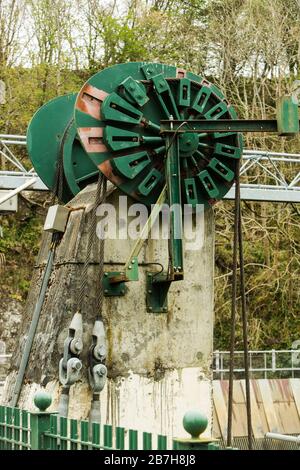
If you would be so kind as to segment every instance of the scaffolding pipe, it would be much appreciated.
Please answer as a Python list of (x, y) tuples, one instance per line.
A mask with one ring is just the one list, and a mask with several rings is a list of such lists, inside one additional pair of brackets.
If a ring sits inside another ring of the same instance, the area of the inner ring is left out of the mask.
[(2, 204), (13, 197), (14, 196), (31, 186), (38, 181), (38, 179), (37, 177), (33, 177), (22, 185), (11, 191), (0, 199), (0, 205)]
[(290, 442), (296, 443), (300, 445), (300, 435), (296, 436), (293, 436), (276, 433), (269, 432), (265, 434), (265, 438), (267, 438), (281, 441)]
[(32, 347), (33, 342), (38, 324), (46, 293), (49, 280), (51, 275), (53, 263), (55, 249), (56, 248), (52, 246), (49, 251), (47, 265), (43, 276), (42, 283), (39, 295), (36, 303), (28, 333), (20, 364), (11, 402), (11, 407), (16, 407), (20, 394), (29, 358)]

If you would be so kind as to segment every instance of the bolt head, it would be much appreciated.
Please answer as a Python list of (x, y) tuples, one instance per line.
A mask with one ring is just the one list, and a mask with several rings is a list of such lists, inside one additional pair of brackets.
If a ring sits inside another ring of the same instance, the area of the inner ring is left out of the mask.
[(107, 277), (108, 275), (107, 271), (106, 273), (105, 271), (104, 276)]
[(108, 289), (105, 289), (104, 292), (106, 295), (108, 293)]

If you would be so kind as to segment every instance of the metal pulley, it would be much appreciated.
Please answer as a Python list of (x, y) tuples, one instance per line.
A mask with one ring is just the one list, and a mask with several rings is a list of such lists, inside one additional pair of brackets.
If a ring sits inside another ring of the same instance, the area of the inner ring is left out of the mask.
[(212, 204), (225, 195), (233, 183), (236, 166), (242, 152), (241, 136), (236, 132), (193, 133), (193, 121), (198, 119), (209, 120), (236, 119), (236, 114), (217, 87), (201, 77), (172, 66), (154, 63), (137, 62), (115, 65), (96, 74), (87, 81), (77, 95), (72, 94), (54, 99), (42, 107), (34, 116), (28, 128), (28, 149), (33, 165), (41, 178), (50, 189), (54, 188), (59, 163), (62, 158), (64, 185), (63, 200), (67, 201), (86, 185), (94, 181), (99, 170), (125, 193), (149, 206), (156, 202), (166, 181), (165, 159), (170, 141), (161, 130), (161, 121), (170, 118), (185, 120), (185, 133), (179, 136), (181, 196), (182, 203), (197, 204)]
[(59, 380), (61, 384), (65, 387), (69, 387), (75, 383), (78, 380), (80, 372), (82, 368), (82, 362), (78, 357), (82, 351), (83, 347), (83, 342), (82, 337), (83, 333), (82, 328), (82, 317), (80, 313), (76, 312), (73, 317), (69, 327), (68, 335), (64, 342), (64, 347), (63, 356), (59, 363)]

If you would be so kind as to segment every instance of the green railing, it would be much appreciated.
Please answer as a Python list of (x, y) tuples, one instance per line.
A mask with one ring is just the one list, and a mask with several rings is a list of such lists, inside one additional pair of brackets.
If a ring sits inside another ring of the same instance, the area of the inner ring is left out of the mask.
[(31, 412), (5, 406), (0, 406), (0, 450), (112, 450), (164, 450), (173, 449), (216, 450), (218, 446), (213, 439), (203, 439), (199, 436), (205, 429), (207, 425), (207, 419), (199, 413), (195, 412), (186, 414), (183, 423), (184, 427), (191, 435), (191, 439), (169, 439), (164, 435), (158, 435), (154, 440), (152, 432), (141, 432), (132, 429), (126, 430), (122, 427), (115, 427), (106, 424), (102, 425), (85, 421), (60, 417), (56, 414), (45, 411), (51, 405), (51, 397), (44, 392), (40, 392), (34, 397), (34, 402), (39, 411)]

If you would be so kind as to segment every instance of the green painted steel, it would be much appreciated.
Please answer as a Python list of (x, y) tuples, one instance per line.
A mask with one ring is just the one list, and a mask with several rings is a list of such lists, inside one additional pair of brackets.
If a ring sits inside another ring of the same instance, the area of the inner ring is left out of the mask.
[(294, 135), (299, 132), (298, 102), (295, 96), (284, 96), (279, 100), (277, 108), (277, 120), (238, 120), (234, 109), (228, 103), (219, 89), (202, 77), (172, 66), (156, 63), (135, 62), (115, 65), (97, 73), (85, 83), (79, 93), (56, 98), (40, 108), (33, 117), (28, 128), (27, 138), (29, 154), (36, 171), (47, 186), (53, 190), (56, 186), (57, 168), (63, 166), (63, 201), (67, 201), (87, 185), (96, 180), (99, 169), (125, 193), (148, 205), (155, 203), (167, 179), (165, 163), (168, 136), (178, 142), (182, 203), (211, 205), (223, 198), (233, 184), (235, 171), (242, 152), (241, 132), (277, 132), (282, 135)]
[(125, 429), (121, 427), (116, 427), (116, 448), (120, 450), (124, 450), (125, 448)]
[(138, 432), (135, 430), (131, 430), (130, 428), (129, 433), (129, 450), (137, 450), (138, 448)]
[[(0, 406), (0, 450), (102, 450), (169, 450), (167, 436), (159, 434), (155, 439), (152, 433), (146, 432), (141, 433), (141, 443), (138, 438), (138, 431), (121, 427), (115, 427), (105, 424), (93, 423), (60, 417), (45, 410), (31, 413), (15, 408)], [(172, 444), (174, 449), (181, 450), (191, 449), (196, 450), (215, 450), (219, 448), (217, 441), (196, 436), (205, 430), (207, 423), (207, 418), (199, 412), (193, 411), (185, 414), (183, 423), (186, 431), (193, 434), (190, 439), (173, 439)], [(40, 397), (34, 403), (40, 403), (44, 409), (45, 399)]]
[[(193, 128), (194, 119), (215, 120), (236, 118), (236, 113), (216, 87), (201, 77), (169, 65), (138, 62), (115, 65), (97, 73), (86, 82), (77, 96), (75, 107), (75, 121), (78, 135), (87, 154), (97, 167), (116, 185), (124, 192), (148, 205), (155, 203), (166, 181), (165, 156), (167, 152), (167, 136), (160, 133), (161, 119), (184, 119), (187, 123), (185, 129)], [(239, 135), (235, 132), (202, 134), (198, 135), (187, 132), (180, 137), (178, 150), (180, 158), (179, 178), (182, 186), (181, 194), (182, 202), (210, 204), (223, 197), (232, 186), (237, 162), (226, 154), (216, 153), (217, 145), (227, 145), (235, 149), (237, 158), (241, 158), (242, 144)], [(212, 158), (218, 158), (219, 164), (208, 166)], [(210, 191), (211, 186), (216, 189)]]
[(37, 408), (41, 411), (45, 411), (51, 404), (52, 402), (52, 398), (50, 394), (46, 392), (42, 391), (40, 391), (36, 393), (34, 397), (34, 403)]
[(27, 134), (27, 147), (31, 161), (37, 173), (49, 189), (54, 190), (56, 185), (57, 168), (59, 164), (59, 160), (62, 159), (64, 175), (62, 201), (67, 202), (89, 183), (97, 179), (98, 171), (93, 164), (87, 157), (77, 136), (76, 129), (73, 123), (73, 110), (77, 94), (70, 94), (53, 99), (40, 108), (34, 115), (28, 127)]
[(110, 425), (104, 425), (104, 447), (108, 448), (112, 448), (112, 426)]
[(182, 224), (181, 201), (181, 188), (180, 165), (180, 143), (178, 149), (177, 140), (173, 142), (171, 141), (175, 138), (168, 136), (166, 140), (167, 151), (165, 164), (166, 168), (165, 172), (167, 185), (169, 204), (171, 208), (170, 219), (170, 243), (171, 245), (169, 253), (171, 265), (171, 272), (168, 278), (170, 280), (179, 280), (183, 278), (183, 255)]
[(71, 419), (70, 422), (70, 449), (73, 450), (77, 450), (78, 448), (78, 437), (79, 439), (78, 432), (78, 421), (75, 419)]
[(143, 432), (143, 450), (152, 450), (152, 434), (147, 432)]
[(190, 434), (192, 438), (198, 438), (200, 434), (204, 432), (207, 427), (208, 423), (208, 419), (207, 419), (206, 415), (203, 414), (196, 410), (192, 410), (186, 413), (185, 414), (183, 420), (183, 426), (186, 431)]
[(291, 95), (292, 96), (283, 96), (278, 100), (277, 107), (277, 113), (278, 131), (280, 135), (285, 136), (292, 135), (296, 135), (299, 131), (299, 120), (298, 101), (295, 96)]

